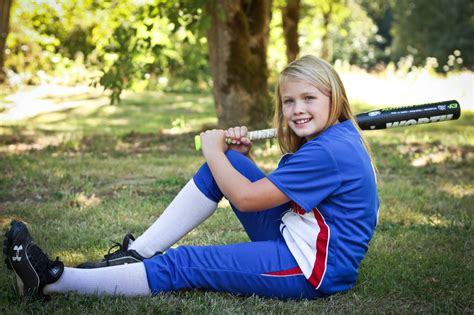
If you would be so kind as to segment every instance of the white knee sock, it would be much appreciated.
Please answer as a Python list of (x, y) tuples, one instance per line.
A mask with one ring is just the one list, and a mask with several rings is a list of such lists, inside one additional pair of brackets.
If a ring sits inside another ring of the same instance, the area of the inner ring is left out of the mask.
[(54, 283), (45, 286), (43, 290), (44, 294), (57, 293), (63, 293), (72, 292), (87, 295), (112, 295), (135, 296), (143, 296), (151, 294), (146, 274), (145, 267), (143, 263), (130, 264), (108, 267), (92, 269), (82, 269), (65, 267), (62, 276)]
[(216, 209), (217, 203), (209, 199), (202, 193), (191, 179), (182, 189), (157, 220), (139, 237), (130, 245), (128, 249), (133, 249), (146, 258), (153, 256), (157, 252), (163, 252), (174, 244), (180, 239), (210, 216)]

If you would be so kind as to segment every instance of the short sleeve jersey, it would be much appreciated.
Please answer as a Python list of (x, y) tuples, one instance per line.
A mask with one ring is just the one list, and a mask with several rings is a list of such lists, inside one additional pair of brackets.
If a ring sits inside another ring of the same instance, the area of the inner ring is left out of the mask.
[(324, 293), (330, 294), (350, 289), (356, 282), (359, 265), (365, 255), (377, 222), (379, 202), (376, 185), (375, 173), (368, 154), (358, 132), (350, 119), (330, 127), (317, 137), (306, 143), (293, 154), (284, 155), (275, 171), (267, 176), (269, 180), (291, 199), (291, 209), (283, 215), (280, 229), (289, 248), (305, 276), (314, 287)]

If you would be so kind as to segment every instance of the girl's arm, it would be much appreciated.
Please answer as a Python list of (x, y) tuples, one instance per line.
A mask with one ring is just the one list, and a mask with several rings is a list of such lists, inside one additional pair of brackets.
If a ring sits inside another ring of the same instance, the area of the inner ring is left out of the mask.
[(246, 212), (262, 211), (287, 202), (290, 199), (284, 194), (270, 181), (265, 177), (253, 183), (241, 174), (234, 168), (225, 155), (225, 152), (228, 147), (225, 141), (226, 132), (222, 130), (210, 130), (201, 134), (202, 151), (215, 180), (226, 198), (241, 211)]

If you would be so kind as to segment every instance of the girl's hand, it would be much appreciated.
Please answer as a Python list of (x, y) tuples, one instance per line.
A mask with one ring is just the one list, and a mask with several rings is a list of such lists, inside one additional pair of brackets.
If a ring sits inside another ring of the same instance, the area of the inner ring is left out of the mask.
[(237, 127), (230, 128), (227, 130), (225, 132), (226, 137), (230, 139), (231, 143), (229, 145), (229, 149), (237, 151), (245, 155), (248, 155), (251, 149), (252, 145), (251, 141), (247, 137), (248, 130), (246, 126), (240, 126), (242, 127), (237, 126)]
[(225, 140), (226, 136), (224, 130), (212, 129), (214, 130), (208, 130), (200, 134), (201, 140), (201, 145), (203, 154), (206, 159), (216, 153), (224, 152), (229, 148)]

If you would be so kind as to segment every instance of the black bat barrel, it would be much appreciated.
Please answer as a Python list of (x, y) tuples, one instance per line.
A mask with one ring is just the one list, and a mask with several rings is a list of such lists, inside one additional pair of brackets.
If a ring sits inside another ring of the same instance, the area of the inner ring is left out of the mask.
[(356, 115), (356, 120), (362, 130), (369, 130), (390, 128), (408, 126), (419, 124), (452, 120), (455, 120), (459, 118), (461, 114), (461, 108), (459, 103), (455, 100), (427, 104), (375, 110), (362, 113)]

